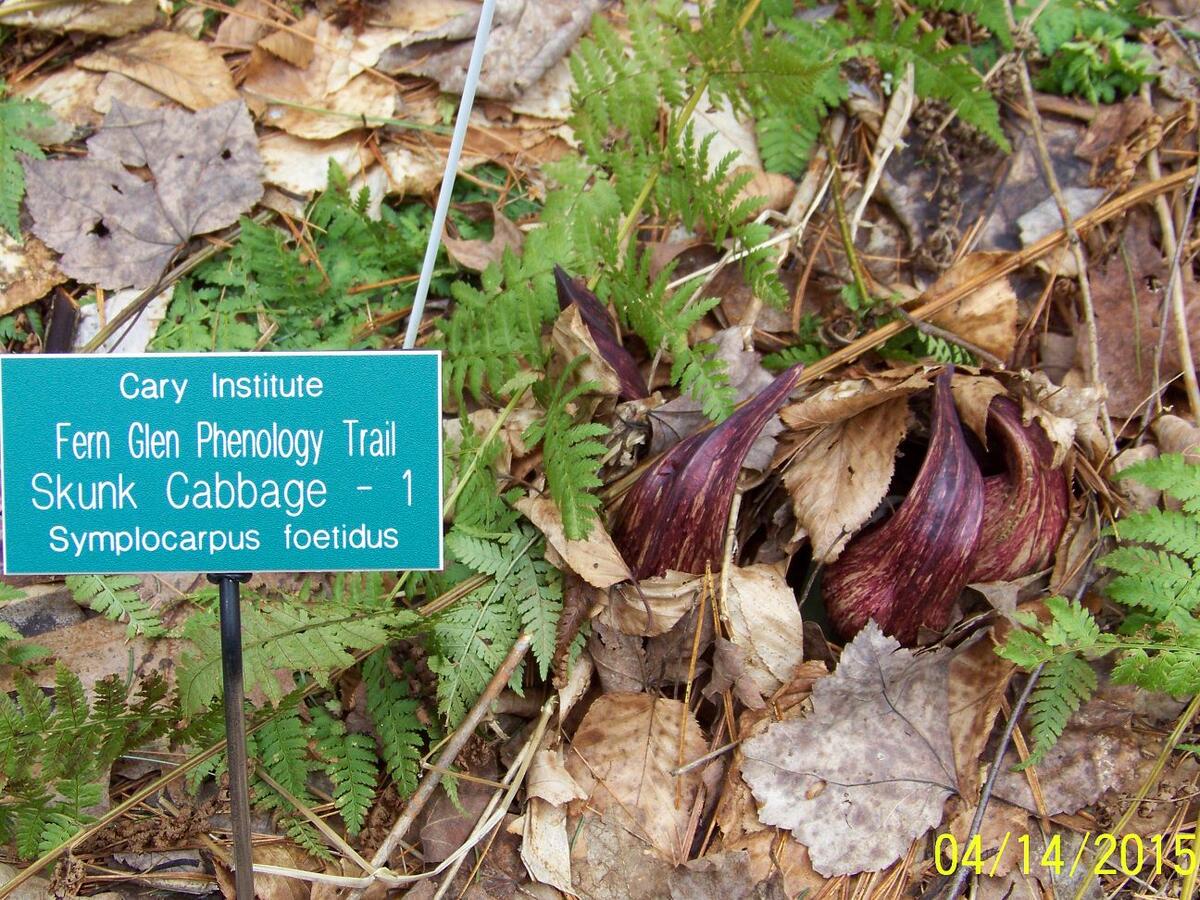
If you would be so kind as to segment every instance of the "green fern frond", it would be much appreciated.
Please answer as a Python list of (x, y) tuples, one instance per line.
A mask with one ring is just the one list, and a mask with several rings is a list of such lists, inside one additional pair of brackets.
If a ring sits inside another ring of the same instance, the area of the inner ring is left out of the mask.
[(576, 421), (576, 405), (584, 395), (596, 389), (594, 381), (571, 385), (572, 376), (583, 358), (577, 358), (567, 366), (557, 380), (550, 384), (544, 382), (534, 389), (545, 410), (544, 416), (526, 428), (523, 439), (527, 445), (542, 444), (549, 490), (562, 516), (566, 537), (571, 540), (585, 539), (598, 516), (601, 500), (592, 492), (603, 484), (596, 473), (608, 449), (596, 439), (608, 435), (609, 429), (600, 423)]
[(943, 10), (948, 12), (971, 15), (977, 20), (979, 24), (990, 31), (1000, 42), (1005, 49), (1012, 49), (1012, 34), (1005, 8), (1005, 4), (993, 2), (989, 0), (918, 0), (916, 6), (929, 10)]
[(1200, 519), (1177, 510), (1151, 509), (1120, 519), (1112, 531), (1124, 541), (1155, 545), (1194, 564), (1200, 554)]
[(1136, 463), (1124, 469), (1113, 477), (1120, 480), (1132, 478), (1146, 485), (1163, 491), (1169, 496), (1181, 502), (1185, 512), (1192, 515), (1200, 515), (1200, 466), (1188, 463), (1182, 453), (1171, 453)]
[(405, 798), (415, 791), (419, 781), (426, 729), (420, 718), (420, 703), (410, 696), (407, 685), (388, 670), (386, 650), (380, 650), (368, 657), (363, 663), (363, 680), (367, 687), (367, 709), (379, 738), (383, 760), (399, 794)]
[(19, 216), (20, 204), (25, 194), (25, 173), (17, 154), (22, 154), (35, 159), (44, 158), (41, 148), (27, 135), (34, 129), (51, 125), (53, 121), (45, 104), (20, 98), (5, 98), (8, 86), (0, 79), (0, 227), (19, 240), (21, 236)]
[[(251, 755), (275, 781), (297, 799), (307, 803), (309, 797), (308, 778), (317, 765), (310, 755), (307, 737), (297, 708), (291, 708), (265, 722), (248, 740), (253, 749)], [(287, 801), (266, 782), (256, 778), (251, 784), (257, 805), (265, 809), (290, 809)]]
[[(364, 612), (361, 608), (339, 606), (331, 597), (307, 603), (285, 598), (272, 600), (246, 598), (242, 606), (244, 670), (247, 691), (260, 688), (271, 703), (279, 704), (286, 694), (275, 670), (301, 671), (325, 685), (331, 673), (354, 664), (354, 652), (382, 646), (392, 637), (402, 634), (420, 618), (405, 610), (382, 607), (378, 612)], [(219, 695), (221, 687), (221, 651), (216, 611), (210, 608), (196, 612), (183, 624), (182, 635), (192, 646), (182, 655), (177, 674), (181, 703), (185, 716), (203, 710)]]
[(76, 602), (100, 613), (112, 621), (128, 621), (127, 635), (131, 637), (140, 634), (150, 637), (158, 637), (166, 633), (158, 614), (138, 596), (137, 589), (141, 583), (137, 576), (114, 575), (110, 576), (90, 575), (76, 575), (66, 577), (66, 584)]
[(939, 49), (942, 33), (936, 29), (927, 33), (920, 33), (920, 15), (914, 14), (896, 23), (891, 3), (879, 4), (873, 22), (868, 22), (855, 2), (850, 2), (848, 10), (853, 27), (864, 39), (847, 47), (840, 58), (873, 57), (886, 70), (898, 76), (908, 64), (913, 65), (915, 76), (914, 88), (917, 96), (943, 100), (957, 113), (961, 120), (977, 128), (1006, 152), (1011, 148), (1000, 125), (999, 110), (994, 98), (983, 83), (979, 74), (965, 59), (961, 48)]
[(333, 784), (334, 803), (346, 826), (347, 832), (352, 836), (358, 835), (375, 800), (378, 777), (378, 760), (375, 750), (375, 741), (367, 735), (347, 732), (343, 722), (334, 718), (318, 706), (313, 711), (313, 731), (317, 737), (316, 747), (326, 774)]
[(1030, 701), (1028, 713), (1032, 722), (1031, 733), (1033, 741), (1030, 755), (1017, 769), (1023, 769), (1040, 762), (1061, 736), (1070, 718), (1095, 691), (1097, 684), (1097, 674), (1088, 662), (1072, 652), (1055, 658), (1046, 663)]
[(1100, 558), (1099, 563), (1121, 574), (1111, 580), (1107, 589), (1110, 596), (1129, 606), (1139, 606), (1155, 612), (1162, 619), (1174, 608), (1181, 608), (1190, 612), (1200, 603), (1200, 576), (1188, 561), (1170, 552), (1141, 546), (1122, 546)]

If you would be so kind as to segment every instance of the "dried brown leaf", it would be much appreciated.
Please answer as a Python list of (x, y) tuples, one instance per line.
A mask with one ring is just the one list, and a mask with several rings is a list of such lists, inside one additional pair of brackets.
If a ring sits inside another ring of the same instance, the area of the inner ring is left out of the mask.
[(166, 96), (193, 111), (210, 108), (237, 99), (232, 77), (221, 56), (209, 45), (173, 31), (157, 30), (111, 44), (78, 60), (78, 67), (95, 71), (119, 73)]
[(588, 814), (568, 823), (568, 832), (572, 838), (571, 851), (573, 894), (587, 900), (661, 900), (669, 895), (669, 879), (671, 865), (646, 847), (639, 832), (630, 828), (618, 811), (611, 811), (602, 815)]
[(312, 12), (303, 19), (286, 30), (280, 29), (256, 42), (258, 46), (300, 69), (306, 68), (312, 61), (315, 51), (314, 45), (320, 17)]
[[(490, 36), (478, 89), (481, 96), (503, 99), (517, 99), (569, 50), (603, 5), (599, 0), (527, 0), (522, 3), (503, 6), (498, 9)], [(388, 68), (404, 67), (409, 72), (435, 79), (443, 92), (458, 93), (462, 90), (471, 49), (471, 41), (461, 41), (453, 44), (412, 46), (407, 54), (389, 54)]]
[(762, 735), (745, 742), (742, 774), (759, 803), (761, 821), (788, 829), (809, 848), (815, 870), (826, 876), (880, 870), (902, 857), (912, 840), (941, 821), (943, 802), (956, 791), (946, 703), (949, 656), (944, 652), (915, 656), (871, 623), (846, 647), (834, 675), (817, 682), (813, 689), (813, 712), (807, 717), (773, 725)]
[(532, 521), (546, 536), (550, 544), (562, 557), (568, 566), (590, 585), (603, 589), (631, 578), (630, 573), (607, 531), (600, 523), (595, 523), (585, 540), (568, 540), (565, 536), (561, 515), (552, 498), (547, 496), (535, 497), (529, 496), (518, 501), (515, 506)]
[(963, 423), (977, 436), (986, 448), (988, 446), (987, 423), (991, 402), (996, 396), (1007, 396), (1007, 389), (995, 378), (988, 376), (977, 376), (956, 372), (951, 383), (951, 388), (957, 410)]
[(588, 652), (594, 663), (602, 690), (606, 693), (640, 692), (649, 689), (649, 680), (647, 676), (647, 665), (641, 639), (636, 636), (628, 635), (598, 619), (594, 623), (588, 645)]
[(828, 425), (805, 439), (784, 472), (784, 482), (791, 495), (797, 522), (809, 533), (815, 559), (828, 563), (838, 557), (849, 539), (866, 522), (885, 495), (894, 473), (896, 451), (906, 431), (908, 401), (902, 396), (879, 403), (843, 421)]
[[(115, 102), (102, 130), (88, 141), (89, 156), (84, 159), (32, 160), (24, 162), (28, 181), (27, 204), (34, 220), (33, 233), (63, 255), (59, 265), (74, 279), (112, 289), (147, 286), (156, 280), (181, 244), (193, 237), (232, 224), (261, 197), (260, 162), (253, 126), (243, 104), (235, 101), (192, 114), (175, 110), (140, 110)], [(145, 182), (130, 169), (147, 166), (153, 179)]]
[(5, 232), (0, 232), (0, 315), (5, 315), (44, 296), (50, 289), (66, 280), (66, 276), (60, 271), (46, 245), (35, 238), (27, 238), (23, 244)]
[(0, 11), (5, 25), (59, 32), (75, 31), (116, 37), (145, 28), (155, 22), (158, 6), (156, 0), (84, 0), (31, 8), (25, 0), (4, 0), (0, 5)]
[(614, 586), (610, 592), (610, 606), (604, 615), (605, 619), (626, 634), (648, 636), (665, 635), (697, 602), (703, 581), (703, 577), (669, 570), (662, 576), (644, 579), (629, 585)]
[(443, 242), (451, 259), (459, 265), (480, 273), (493, 263), (499, 265), (506, 250), (519, 255), (523, 244), (523, 234), (518, 226), (498, 208), (492, 206), (492, 218), (494, 229), (492, 238), (486, 241), (475, 239), (466, 240), (444, 235)]
[(728, 850), (690, 861), (672, 871), (669, 880), (671, 900), (786, 900), (787, 896), (778, 872), (761, 879), (755, 876), (749, 852), (739, 850)]
[(272, 8), (265, 0), (240, 0), (228, 12), (216, 30), (214, 42), (217, 46), (248, 50), (256, 43), (268, 26), (263, 20), (270, 20)]
[(567, 811), (537, 796), (531, 796), (527, 803), (522, 825), (521, 858), (530, 877), (538, 882), (550, 885), (565, 893), (572, 892), (571, 853), (570, 837), (567, 830)]
[(957, 652), (950, 664), (948, 688), (949, 727), (960, 791), (963, 796), (975, 797), (979, 786), (980, 760), (1003, 700), (1006, 689), (1015, 671), (1015, 666), (997, 655), (988, 634), (963, 651)]
[(621, 379), (614, 367), (605, 359), (584, 319), (578, 306), (571, 304), (564, 309), (556, 319), (551, 332), (551, 340), (557, 359), (569, 361), (583, 356), (583, 360), (577, 371), (580, 380), (593, 382), (597, 385), (596, 392), (615, 397), (621, 393)]
[(707, 698), (711, 699), (730, 689), (735, 699), (751, 710), (764, 708), (765, 704), (760, 690), (747, 669), (744, 651), (737, 644), (718, 636), (714, 642), (711, 678), (702, 690), (702, 694)]
[(908, 369), (839, 381), (823, 388), (815, 394), (781, 409), (780, 418), (789, 428), (801, 430), (839, 423), (883, 403), (928, 389), (930, 382), (924, 371)]
[[(1150, 756), (1156, 751), (1161, 738), (1132, 729), (1134, 688), (1103, 683), (1096, 695), (1073, 716), (1062, 736), (1036, 767), (1047, 814), (1073, 813), (1095, 802), (1108, 791), (1123, 791), (1138, 783), (1143, 747), (1151, 747)], [(1025, 773), (1011, 771), (1020, 759), (1011, 747), (1000, 767), (994, 795), (1032, 812), (1037, 810)], [(1028, 734), (1028, 719), (1022, 724)]]
[[(1006, 361), (1012, 353), (1016, 341), (1017, 299), (1009, 280), (1005, 277), (990, 282), (933, 316), (932, 323), (951, 332)], [(946, 272), (929, 290), (934, 296), (950, 291), (967, 282), (988, 269), (1004, 254), (987, 252), (977, 252), (968, 255)]]
[(396, 93), (391, 83), (363, 71), (377, 60), (388, 40), (386, 32), (372, 31), (356, 36), (323, 20), (317, 24), (311, 61), (301, 69), (260, 48), (254, 50), (246, 67), (242, 89), (251, 108), (265, 123), (310, 140), (327, 140), (362, 126), (363, 117), (388, 118), (395, 113)]
[(1200, 429), (1180, 417), (1172, 415), (1164, 415), (1153, 423), (1152, 429), (1158, 441), (1162, 453), (1183, 453), (1192, 463), (1200, 463)]
[(778, 567), (766, 565), (730, 568), (725, 608), (731, 641), (743, 651), (747, 673), (762, 695), (771, 695), (791, 677), (795, 667), (803, 661), (803, 624), (795, 593)]
[[(1154, 386), (1154, 353), (1159, 339), (1163, 292), (1168, 279), (1168, 268), (1162, 252), (1152, 238), (1148, 216), (1131, 216), (1119, 250), (1102, 263), (1092, 265), (1089, 277), (1097, 327), (1100, 375), (1108, 391), (1107, 403), (1110, 415), (1121, 418), (1134, 414), (1151, 394)], [(1186, 299), (1185, 316), (1193, 354), (1200, 352), (1200, 288), (1185, 275), (1182, 286)], [(1175, 336), (1172, 328), (1165, 346), (1160, 382), (1164, 384), (1181, 372)], [(1077, 335), (1077, 360), (1086, 360), (1090, 352), (1082, 327)]]
[(563, 806), (572, 800), (585, 799), (587, 795), (578, 785), (565, 766), (561, 749), (543, 749), (536, 753), (530, 767), (526, 785), (527, 796), (543, 799), (555, 806)]
[(704, 735), (690, 712), (680, 702), (648, 695), (627, 693), (601, 695), (588, 710), (575, 734), (566, 762), (568, 771), (588, 794), (588, 808), (615, 817), (662, 859), (677, 864), (687, 859), (691, 808), (701, 784), (699, 772), (673, 776), (671, 772), (682, 763), (698, 758), (708, 750)]

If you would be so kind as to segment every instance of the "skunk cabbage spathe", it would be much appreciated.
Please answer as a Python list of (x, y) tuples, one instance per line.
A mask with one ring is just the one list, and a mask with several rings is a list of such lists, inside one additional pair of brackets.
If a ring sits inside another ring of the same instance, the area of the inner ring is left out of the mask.
[(663, 575), (668, 569), (702, 575), (707, 564), (719, 568), (727, 523), (742, 463), (762, 428), (783, 403), (799, 381), (802, 367), (799, 363), (782, 373), (719, 425), (687, 437), (664, 453), (635, 483), (623, 501), (614, 521), (613, 537), (636, 580)]
[(649, 396), (647, 385), (632, 355), (619, 343), (604, 306), (595, 295), (582, 284), (569, 276), (561, 267), (555, 265), (554, 274), (559, 304), (562, 310), (572, 303), (579, 309), (582, 319), (605, 362), (615, 371), (620, 387), (620, 398), (624, 400), (641, 399)]
[(1002, 440), (1007, 472), (984, 478), (984, 509), (979, 540), (969, 578), (970, 583), (1013, 580), (1047, 567), (1064, 529), (1069, 515), (1069, 494), (1066, 477), (1061, 469), (1053, 466), (1053, 448), (1047, 435), (1037, 422), (1023, 423), (1018, 403), (1006, 397), (995, 397), (988, 409), (988, 434)]
[(823, 579), (824, 600), (832, 622), (842, 637), (850, 638), (873, 618), (886, 633), (907, 645), (914, 643), (922, 626), (941, 631), (948, 624), (955, 600), (968, 582), (972, 570), (984, 507), (983, 476), (963, 433), (950, 388), (951, 372), (946, 370), (937, 380), (934, 391), (930, 441), (923, 464), (908, 495), (890, 518), (855, 535), (838, 559), (826, 568)]

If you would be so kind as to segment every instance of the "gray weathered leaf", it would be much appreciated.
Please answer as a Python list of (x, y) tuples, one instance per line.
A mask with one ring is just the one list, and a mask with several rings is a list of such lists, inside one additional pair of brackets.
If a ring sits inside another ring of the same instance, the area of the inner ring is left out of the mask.
[[(62, 254), (61, 269), (77, 280), (115, 290), (126, 286), (145, 287), (156, 280), (180, 246), (191, 237), (228, 226), (261, 197), (261, 164), (252, 122), (242, 101), (231, 101), (193, 114), (173, 109), (144, 110), (115, 101), (102, 129), (88, 141), (89, 155), (84, 159), (24, 160), (28, 181), (27, 204), (34, 220), (33, 233)], [(133, 169), (148, 168), (152, 179), (144, 181)]]
[(916, 656), (870, 622), (845, 649), (834, 675), (816, 682), (813, 689), (813, 712), (806, 717), (774, 724), (763, 734), (744, 743), (743, 778), (753, 790), (762, 823), (790, 829), (797, 839), (808, 847), (814, 869), (826, 877), (882, 869), (899, 859), (917, 836), (940, 822), (945, 799), (956, 792), (953, 755), (948, 728), (947, 700), (949, 655), (944, 651)]

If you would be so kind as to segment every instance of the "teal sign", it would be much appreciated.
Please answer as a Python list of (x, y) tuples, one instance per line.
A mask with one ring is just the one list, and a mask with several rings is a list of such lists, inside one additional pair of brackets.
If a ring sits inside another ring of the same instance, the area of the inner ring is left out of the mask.
[(163, 354), (128, 356), (0, 355), (4, 571), (11, 574), (322, 571), (436, 569), (442, 566), (440, 356), (433, 351), (345, 353)]

